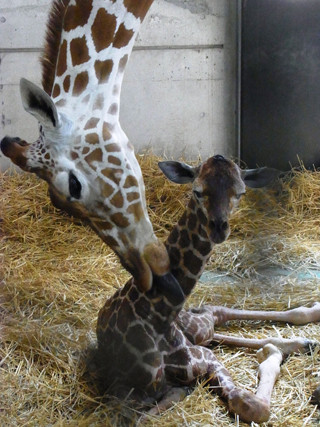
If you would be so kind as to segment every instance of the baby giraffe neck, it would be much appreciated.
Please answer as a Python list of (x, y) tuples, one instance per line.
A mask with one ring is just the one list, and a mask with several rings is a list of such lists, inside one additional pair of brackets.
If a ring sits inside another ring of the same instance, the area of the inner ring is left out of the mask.
[(183, 290), (184, 294), (188, 297), (201, 275), (213, 248), (213, 244), (210, 240), (206, 230), (204, 226), (206, 219), (204, 215), (200, 216), (195, 213), (197, 209), (194, 200), (191, 199), (187, 208), (180, 219), (178, 223), (173, 229), (166, 242), (166, 247), (169, 255), (171, 266), (171, 271), (178, 281)]

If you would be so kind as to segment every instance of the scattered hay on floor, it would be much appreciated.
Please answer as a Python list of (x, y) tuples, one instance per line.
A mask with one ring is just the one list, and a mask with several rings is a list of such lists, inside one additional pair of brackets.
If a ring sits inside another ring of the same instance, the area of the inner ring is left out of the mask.
[[(130, 425), (137, 415), (119, 401), (103, 402), (97, 395), (93, 387), (84, 380), (83, 352), (95, 339), (95, 325), (98, 311), (107, 297), (126, 282), (128, 276), (112, 252), (89, 229), (53, 208), (47, 196), (46, 184), (32, 176), (22, 174), (0, 175), (1, 200), (0, 211), (0, 300), (0, 384), (1, 388), (0, 425), (35, 426), (99, 426)], [(317, 272), (320, 267), (320, 172), (297, 171), (269, 190), (248, 191), (232, 221), (232, 237), (225, 243), (216, 247), (208, 269), (219, 273), (222, 279), (215, 283), (201, 282), (196, 288), (188, 303), (195, 305), (205, 302), (249, 309), (281, 310), (320, 300), (320, 284)], [(310, 355), (291, 356), (283, 366), (272, 397), (272, 416), (268, 425), (283, 426), (319, 425), (319, 409), (309, 403), (313, 390), (320, 383), (319, 348)], [(146, 190), (151, 219), (157, 234), (164, 239), (181, 214), (187, 201), (188, 186), (179, 186), (168, 182), (157, 168), (157, 157), (150, 155), (140, 157), (146, 184)], [(213, 426), (244, 425), (234, 420), (219, 397), (211, 395), (201, 383), (186, 399), (161, 416), (151, 419), (146, 425), (169, 427), (177, 425)], [(320, 325), (316, 324), (301, 327), (257, 322), (232, 322), (218, 331), (258, 338), (279, 335), (289, 337), (296, 335), (318, 340), (320, 336)], [(227, 348), (220, 346), (213, 351), (227, 367), (238, 385), (254, 391), (256, 386), (257, 363), (254, 351)], [(286, 269), (288, 275), (265, 275), (266, 270)]]

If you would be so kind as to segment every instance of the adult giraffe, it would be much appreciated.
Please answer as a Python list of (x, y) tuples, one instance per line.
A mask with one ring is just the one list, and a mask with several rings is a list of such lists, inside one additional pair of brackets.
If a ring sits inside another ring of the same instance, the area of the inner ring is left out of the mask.
[(180, 287), (169, 271), (169, 259), (164, 246), (156, 238), (146, 209), (145, 190), (141, 171), (132, 147), (119, 122), (120, 92), (125, 68), (141, 23), (154, 0), (54, 0), (49, 15), (45, 47), (42, 59), (42, 80), (43, 90), (25, 79), (21, 79), (20, 90), (24, 108), (36, 118), (40, 125), (40, 135), (37, 141), (30, 144), (19, 138), (5, 137), (1, 142), (1, 151), (23, 170), (35, 173), (49, 184), (49, 193), (54, 204), (68, 212), (87, 221), (92, 228), (118, 255), (123, 265), (135, 278), (141, 290), (146, 291), (151, 288), (154, 275), (161, 277), (159, 283), (163, 290), (175, 293), (178, 299), (183, 297)]

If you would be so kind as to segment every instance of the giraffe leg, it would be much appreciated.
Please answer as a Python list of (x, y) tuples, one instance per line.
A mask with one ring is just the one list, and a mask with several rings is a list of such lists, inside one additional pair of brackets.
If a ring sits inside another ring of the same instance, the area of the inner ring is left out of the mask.
[[(267, 421), (270, 415), (270, 402), (264, 396), (266, 393), (266, 388), (261, 388), (260, 395), (256, 395), (248, 391), (236, 387), (229, 373), (223, 365), (214, 355), (211, 350), (201, 346), (191, 345), (192, 346), (177, 349), (168, 357), (166, 367), (166, 374), (168, 379), (173, 378), (184, 384), (194, 383), (198, 378), (207, 378), (207, 383), (211, 391), (219, 393), (223, 399), (227, 401), (230, 412), (238, 414), (241, 420), (248, 422), (254, 422), (259, 423)], [(263, 384), (267, 383), (264, 374), (263, 379)], [(180, 364), (177, 363), (177, 356), (180, 360)]]
[(310, 307), (306, 307), (302, 306), (294, 309), (283, 311), (264, 311), (244, 310), (232, 309), (221, 306), (206, 306), (208, 311), (210, 309), (215, 320), (215, 325), (223, 324), (231, 320), (250, 320), (273, 321), (290, 323), (296, 325), (304, 325), (308, 323), (316, 322), (320, 322), (320, 302), (316, 302)]
[(320, 343), (318, 342), (299, 337), (295, 337), (290, 339), (272, 337), (261, 339), (254, 339), (224, 335), (215, 333), (212, 338), (212, 342), (223, 344), (227, 346), (246, 347), (244, 348), (260, 349), (269, 344), (271, 344), (276, 347), (286, 356), (293, 353), (309, 353)]
[(213, 342), (222, 342), (226, 345), (231, 345), (258, 349), (269, 343), (273, 344), (279, 347), (284, 354), (288, 354), (296, 352), (307, 352), (319, 343), (302, 338), (285, 339), (277, 338), (269, 338), (261, 340), (250, 339), (231, 337), (215, 333), (215, 326), (222, 324), (230, 320), (263, 320), (286, 321), (297, 325), (320, 320), (320, 303), (316, 303), (311, 307), (301, 307), (283, 312), (276, 312), (250, 311), (230, 309), (222, 306), (212, 306), (206, 305), (199, 308), (187, 310), (182, 310), (177, 319), (177, 322), (182, 331), (193, 344), (208, 345)]
[(230, 411), (234, 413), (243, 414), (242, 419), (243, 421), (250, 422), (254, 419), (258, 420), (259, 423), (265, 421), (269, 418), (271, 396), (274, 385), (280, 373), (280, 366), (283, 356), (280, 350), (271, 344), (267, 344), (257, 352), (257, 356), (260, 363), (258, 375), (260, 381), (256, 393), (254, 397), (260, 402), (263, 409), (263, 413), (258, 415), (259, 406), (252, 400), (252, 396), (247, 391), (236, 389), (230, 393), (229, 402), (228, 402)]

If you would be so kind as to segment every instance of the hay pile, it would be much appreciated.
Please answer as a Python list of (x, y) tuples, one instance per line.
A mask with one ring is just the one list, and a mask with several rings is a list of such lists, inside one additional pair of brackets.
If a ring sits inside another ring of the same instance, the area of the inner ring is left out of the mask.
[[(97, 397), (95, 390), (84, 378), (83, 352), (95, 338), (94, 330), (98, 311), (107, 297), (124, 284), (128, 275), (121, 267), (112, 252), (88, 229), (53, 208), (47, 196), (46, 184), (29, 175), (4, 175), (0, 176), (1, 199), (0, 212), (0, 239), (1, 245), (0, 280), (0, 385), (1, 389), (0, 412), (0, 425), (17, 426), (101, 426), (130, 425), (136, 414), (117, 401), (105, 403)], [(320, 265), (320, 172), (294, 171), (284, 182), (269, 190), (248, 191), (232, 221), (232, 237), (224, 244), (217, 246), (208, 268), (221, 276), (220, 280), (212, 284), (205, 282), (198, 284), (188, 304), (211, 303), (240, 308), (283, 309), (309, 303), (320, 299), (320, 280), (316, 275)], [(311, 355), (291, 356), (283, 366), (272, 399), (272, 414), (269, 425), (282, 426), (310, 426), (319, 424), (319, 410), (309, 402), (312, 391), (320, 383), (319, 348)], [(145, 179), (150, 215), (157, 234), (164, 238), (184, 209), (189, 188), (167, 182), (158, 170), (156, 156), (146, 155), (140, 158)], [(161, 426), (243, 425), (231, 417), (222, 401), (199, 385), (190, 396), (160, 417), (150, 420), (146, 425)], [(229, 349), (221, 346), (214, 349), (215, 353), (230, 371), (237, 384), (250, 390), (255, 391), (257, 366), (255, 352), (241, 349)], [(316, 339), (320, 337), (320, 324), (299, 327), (265, 324), (258, 322), (234, 322), (218, 331), (252, 337), (281, 336), (288, 337), (295, 335)], [(264, 273), (279, 268), (286, 268), (287, 276)]]

